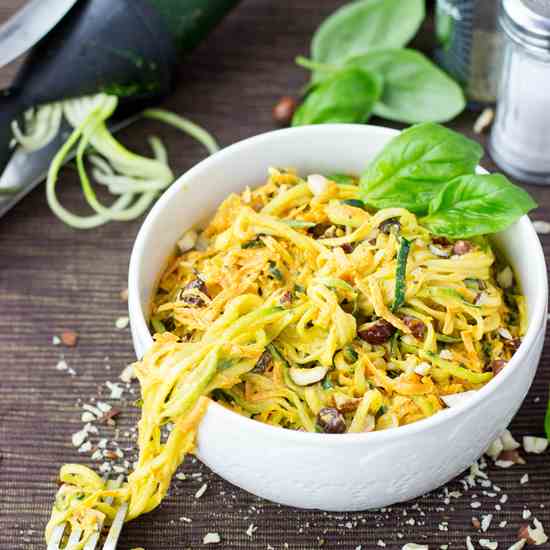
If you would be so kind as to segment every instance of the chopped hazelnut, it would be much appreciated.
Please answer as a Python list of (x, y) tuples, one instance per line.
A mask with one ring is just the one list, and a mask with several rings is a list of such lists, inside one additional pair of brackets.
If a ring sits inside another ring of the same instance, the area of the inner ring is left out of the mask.
[(521, 525), (518, 531), (518, 538), (521, 539), (525, 539), (527, 544), (534, 544), (535, 542), (531, 537), (529, 531), (529, 526), (528, 524), (524, 524), (522, 525)]
[(70, 330), (66, 330), (62, 332), (60, 337), (63, 344), (68, 347), (73, 347), (76, 345), (78, 338), (78, 333), (74, 331)]
[(290, 124), (295, 111), (297, 107), (297, 103), (295, 99), (289, 96), (282, 96), (273, 108), (272, 114), (275, 122), (282, 126), (286, 126)]

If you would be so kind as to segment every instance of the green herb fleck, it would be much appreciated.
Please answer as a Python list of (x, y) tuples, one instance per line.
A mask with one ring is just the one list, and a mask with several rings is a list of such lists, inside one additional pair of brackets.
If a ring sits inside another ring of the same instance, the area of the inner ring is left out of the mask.
[(152, 327), (154, 331), (154, 333), (162, 333), (166, 332), (166, 328), (164, 324), (161, 320), (156, 318), (152, 318), (150, 322)]
[(265, 246), (263, 242), (260, 238), (260, 236), (257, 236), (257, 237), (253, 239), (242, 244), (241, 247), (242, 249), (259, 248), (263, 247)]
[(220, 360), (219, 361), (217, 367), (219, 371), (225, 370), (233, 366), (234, 364), (234, 360), (229, 358), (224, 358)]
[(410, 249), (411, 242), (402, 236), (400, 239), (400, 246), (397, 258), (396, 277), (394, 302), (392, 306), (392, 311), (395, 312), (405, 303), (406, 279), (406, 270), (407, 260)]
[(342, 204), (346, 204), (346, 205), (362, 209), (366, 208), (365, 207), (365, 203), (362, 201), (358, 199), (347, 199), (342, 201), (341, 200)]
[(282, 281), (284, 277), (280, 270), (279, 270), (274, 262), (270, 260), (269, 263), (269, 272), (272, 277), (280, 281)]
[(438, 333), (436, 333), (436, 340), (445, 343), (458, 343), (462, 342), (462, 338), (454, 337)]
[(347, 363), (355, 363), (358, 359), (358, 355), (354, 348), (350, 345), (347, 345), (343, 350), (344, 359), (345, 359)]

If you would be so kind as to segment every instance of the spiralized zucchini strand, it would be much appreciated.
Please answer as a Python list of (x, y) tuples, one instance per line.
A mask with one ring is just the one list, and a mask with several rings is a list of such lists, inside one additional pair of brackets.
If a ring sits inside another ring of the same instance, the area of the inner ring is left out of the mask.
[[(79, 229), (90, 229), (113, 220), (128, 221), (137, 218), (147, 209), (160, 193), (173, 182), (174, 176), (169, 166), (166, 149), (159, 138), (152, 136), (149, 140), (155, 159), (147, 158), (127, 150), (109, 132), (106, 123), (117, 107), (118, 99), (114, 96), (99, 93), (98, 95), (68, 100), (29, 110), (25, 115), (26, 123), (26, 133), (22, 131), (16, 121), (12, 124), (14, 139), (24, 150), (33, 151), (46, 146), (59, 132), (63, 116), (73, 128), (72, 133), (53, 159), (49, 169), (46, 190), (48, 204), (54, 213), (69, 226)], [(56, 194), (56, 185), (62, 165), (75, 147), (76, 149), (76, 163), (85, 199), (95, 214), (87, 216), (74, 214), (61, 205)], [(188, 119), (161, 109), (147, 109), (142, 113), (142, 117), (155, 119), (178, 128), (198, 141), (212, 154), (218, 150), (218, 145), (212, 136), (202, 128)], [(98, 200), (86, 171), (85, 165), (86, 157), (93, 165), (92, 175), (97, 182), (106, 186), (110, 193), (120, 196), (109, 206), (104, 206)]]

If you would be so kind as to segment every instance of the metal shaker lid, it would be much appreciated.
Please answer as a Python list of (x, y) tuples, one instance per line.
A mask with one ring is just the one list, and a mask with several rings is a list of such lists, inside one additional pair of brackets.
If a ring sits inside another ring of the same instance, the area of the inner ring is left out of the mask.
[(533, 50), (550, 52), (550, 0), (502, 0), (502, 9), (500, 21), (503, 28), (510, 37), (517, 42)]

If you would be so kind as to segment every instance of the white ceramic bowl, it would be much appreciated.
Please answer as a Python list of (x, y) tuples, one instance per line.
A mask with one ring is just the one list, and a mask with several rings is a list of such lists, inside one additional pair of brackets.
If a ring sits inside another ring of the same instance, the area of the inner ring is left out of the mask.
[[(198, 436), (198, 456), (211, 469), (232, 483), (266, 499), (288, 505), (334, 511), (353, 511), (389, 505), (416, 497), (441, 485), (460, 473), (481, 455), (495, 437), (506, 428), (523, 401), (535, 374), (543, 343), (547, 313), (547, 282), (545, 261), (538, 237), (525, 215), (513, 226), (495, 237), (495, 243), (507, 255), (520, 279), (528, 303), (529, 328), (522, 344), (507, 367), (473, 397), (459, 405), (411, 425), (375, 433), (331, 435), (299, 432), (277, 428), (245, 418), (212, 403), (202, 422)], [(269, 132), (232, 145), (201, 162), (179, 178), (164, 194), (149, 213), (137, 237), (131, 257), (129, 275), (129, 308), (134, 347), (139, 358), (152, 342), (146, 323), (149, 302), (168, 255), (183, 232), (212, 213), (230, 192), (241, 192), (245, 186), (257, 186), (265, 180), (268, 166), (295, 167), (301, 174), (346, 172), (361, 173), (369, 161), (397, 132), (388, 128), (360, 125), (318, 125)]]

